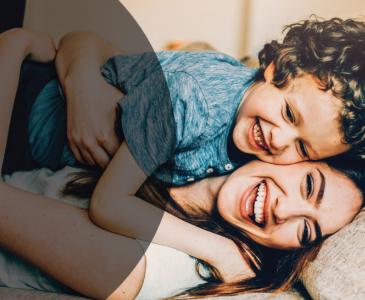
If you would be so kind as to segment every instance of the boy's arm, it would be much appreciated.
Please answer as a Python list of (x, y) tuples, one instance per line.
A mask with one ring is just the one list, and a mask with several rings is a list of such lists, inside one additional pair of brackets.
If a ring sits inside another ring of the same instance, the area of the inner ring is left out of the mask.
[(98, 225), (113, 232), (171, 247), (203, 260), (216, 267), (225, 281), (229, 281), (248, 276), (249, 269), (235, 245), (231, 240), (210, 232), (188, 223), (138, 198), (133, 196), (145, 179), (145, 176), (133, 158), (126, 144), (123, 142), (99, 181), (92, 196), (89, 216)]
[(120, 90), (108, 84), (101, 74), (100, 69), (103, 64), (112, 56), (123, 53), (113, 45), (92, 32), (74, 32), (66, 35), (61, 39), (56, 58), (56, 67), (59, 79), (67, 100), (67, 135), (71, 149), (77, 160), (85, 164), (92, 165), (98, 165), (104, 169), (109, 162), (112, 155), (114, 155), (120, 144), (114, 129), (116, 103), (123, 95)]
[(62, 85), (64, 84), (68, 76), (77, 74), (80, 75), (79, 81), (86, 75), (85, 71), (100, 75), (100, 67), (111, 57), (119, 54), (123, 54), (123, 51), (119, 49), (106, 40), (94, 33), (90, 32), (72, 32), (63, 36), (59, 42), (57, 54), (55, 62), (59, 79)]

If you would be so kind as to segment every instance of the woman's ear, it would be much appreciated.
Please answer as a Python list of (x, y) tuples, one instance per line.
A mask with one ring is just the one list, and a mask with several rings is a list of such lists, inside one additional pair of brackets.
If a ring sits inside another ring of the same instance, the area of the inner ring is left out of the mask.
[(274, 76), (275, 66), (273, 62), (271, 62), (266, 68), (264, 72), (264, 76), (265, 82), (271, 82)]

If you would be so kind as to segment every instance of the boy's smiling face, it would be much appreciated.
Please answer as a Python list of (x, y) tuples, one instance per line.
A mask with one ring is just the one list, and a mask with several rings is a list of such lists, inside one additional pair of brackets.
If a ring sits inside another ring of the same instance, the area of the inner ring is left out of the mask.
[(334, 97), (331, 91), (323, 91), (315, 78), (308, 73), (290, 80), (284, 88), (279, 89), (271, 83), (274, 71), (274, 65), (270, 64), (265, 71), (264, 75), (265, 81), (257, 83), (249, 89), (245, 95), (245, 99), (238, 112), (233, 133), (233, 142), (240, 151), (252, 154), (264, 161), (279, 164), (289, 164), (305, 160), (316, 160), (336, 155), (348, 151), (350, 146), (342, 142), (343, 135), (339, 118), (342, 107), (342, 100)]

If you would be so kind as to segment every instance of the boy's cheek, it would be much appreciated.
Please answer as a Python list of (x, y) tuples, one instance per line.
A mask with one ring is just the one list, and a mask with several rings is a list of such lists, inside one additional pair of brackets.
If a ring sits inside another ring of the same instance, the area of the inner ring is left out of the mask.
[(261, 160), (265, 162), (281, 165), (287, 165), (304, 161), (301, 157), (297, 155), (293, 155), (289, 153), (284, 153), (279, 155), (263, 154), (258, 154), (257, 157)]

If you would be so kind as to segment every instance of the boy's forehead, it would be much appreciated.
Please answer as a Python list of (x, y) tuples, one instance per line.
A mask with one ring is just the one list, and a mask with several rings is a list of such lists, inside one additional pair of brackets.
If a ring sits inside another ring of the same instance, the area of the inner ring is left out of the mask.
[(332, 94), (331, 90), (327, 90), (326, 87), (317, 76), (308, 73), (304, 73), (291, 78), (288, 82), (288, 91), (291, 92), (301, 92), (310, 91), (314, 92), (315, 91), (319, 91)]
[(342, 128), (341, 115), (343, 108), (343, 100), (335, 97), (331, 91), (324, 91), (316, 82), (311, 75), (304, 75), (293, 79), (286, 92), (286, 100), (290, 104), (296, 119), (299, 130), (303, 140), (305, 140), (312, 153), (311, 158), (316, 159), (335, 155), (349, 150), (347, 145), (343, 143), (344, 139), (344, 133)]
[(331, 119), (332, 123), (340, 124), (340, 119), (344, 106), (344, 100), (334, 96), (331, 90), (324, 90), (313, 80), (312, 76), (303, 76), (293, 79), (292, 82), (288, 88), (286, 93), (288, 98), (287, 100), (292, 102), (292, 104), (297, 106), (297, 110), (300, 115), (299, 117), (309, 117), (313, 115), (319, 115), (323, 114), (326, 120)]

